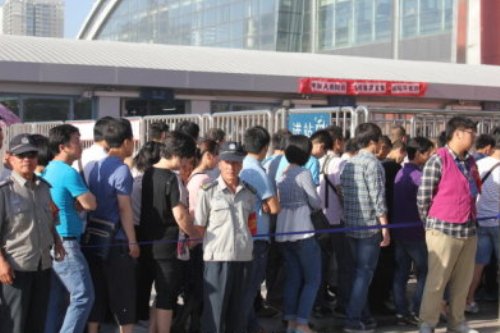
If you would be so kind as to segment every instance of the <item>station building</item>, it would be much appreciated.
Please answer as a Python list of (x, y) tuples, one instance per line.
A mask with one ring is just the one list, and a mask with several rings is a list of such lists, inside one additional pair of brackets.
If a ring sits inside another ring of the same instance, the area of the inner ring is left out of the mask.
[[(473, 110), (499, 110), (500, 103), (500, 67), (495, 66), (395, 60), (307, 53), (272, 52), (249, 50), (100, 41), (91, 41), (13, 36), (0, 36), (0, 102), (20, 116), (23, 121), (43, 121), (89, 119), (106, 115), (117, 116), (134, 116), (194, 113), (200, 114), (230, 111), (312, 107), (365, 105), (374, 108)], [(393, 89), (380, 87), (403, 82)], [(425, 89), (415, 92), (417, 86)], [(337, 90), (344, 86), (350, 89)]]

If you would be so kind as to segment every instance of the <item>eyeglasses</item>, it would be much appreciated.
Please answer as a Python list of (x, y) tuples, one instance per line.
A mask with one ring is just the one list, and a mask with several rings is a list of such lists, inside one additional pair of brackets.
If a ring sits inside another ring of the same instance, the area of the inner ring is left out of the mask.
[(27, 153), (16, 154), (15, 156), (20, 159), (26, 159), (24, 158), (32, 159), (36, 158), (38, 155), (38, 153), (36, 152), (25, 152)]

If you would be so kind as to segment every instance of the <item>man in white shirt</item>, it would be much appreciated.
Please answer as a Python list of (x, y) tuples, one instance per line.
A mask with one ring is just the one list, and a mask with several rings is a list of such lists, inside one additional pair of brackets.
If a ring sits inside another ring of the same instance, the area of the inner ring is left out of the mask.
[(107, 116), (97, 120), (94, 126), (93, 132), (94, 140), (94, 144), (88, 148), (84, 149), (82, 152), (80, 160), (74, 162), (73, 167), (79, 171), (79, 172), (83, 172), (85, 180), (88, 181), (88, 177), (92, 168), (95, 163), (108, 156), (108, 149), (104, 136), (105, 130), (109, 123), (115, 119), (111, 117)]
[(494, 252), (497, 258), (500, 254), (499, 245), (500, 220), (498, 216), (500, 209), (500, 127), (497, 127), (494, 134), (495, 144), (493, 154), (482, 158), (477, 162), (478, 169), (482, 180), (482, 191), (478, 197), (476, 205), (477, 209), (479, 227), (477, 228), (478, 240), (474, 273), (467, 298), (466, 312), (473, 313), (479, 312), (479, 307), (474, 299), (474, 295), (480, 283), (484, 267), (491, 261), (491, 257)]

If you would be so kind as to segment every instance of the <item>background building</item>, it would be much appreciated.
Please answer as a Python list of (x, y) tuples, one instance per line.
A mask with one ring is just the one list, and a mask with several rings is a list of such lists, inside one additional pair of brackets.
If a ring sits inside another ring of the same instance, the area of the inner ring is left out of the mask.
[[(325, 53), (399, 59), (468, 63), (500, 63), (500, 59), (492, 61), (484, 60), (497, 52), (489, 50), (492, 46), (499, 23), (500, 1), (476, 0), (216, 0), (99, 0), (94, 6), (77, 38), (106, 40), (236, 48), (292, 52)], [(489, 42), (485, 50), (484, 42)]]
[(47, 37), (58, 37), (62, 38), (64, 35), (64, 0), (6, 0), (3, 6), (3, 34), (32, 36)]

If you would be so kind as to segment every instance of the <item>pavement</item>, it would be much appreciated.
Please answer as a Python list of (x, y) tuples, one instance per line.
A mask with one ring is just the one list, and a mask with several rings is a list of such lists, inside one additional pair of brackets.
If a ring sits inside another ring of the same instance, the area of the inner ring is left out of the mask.
[[(477, 329), (481, 333), (500, 333), (500, 322), (498, 316), (498, 302), (494, 301), (478, 301), (481, 311), (477, 314), (470, 314), (466, 316), (470, 327)], [(382, 316), (375, 316), (379, 326), (376, 330), (377, 333), (392, 333), (413, 332), (417, 333), (419, 329), (415, 326), (400, 326), (396, 325), (395, 317), (391, 315), (386, 315)], [(312, 318), (311, 322), (313, 329), (320, 333), (338, 333), (342, 332), (343, 319), (338, 317), (320, 318)], [(276, 318), (258, 318), (261, 324), (267, 333), (280, 333), (284, 332), (284, 327), (279, 316)], [(139, 325), (135, 326), (134, 333), (148, 333), (147, 322), (143, 322)], [(106, 324), (101, 331), (104, 333), (119, 333), (115, 325)], [(434, 333), (442, 333), (446, 332), (446, 325), (442, 322)]]

